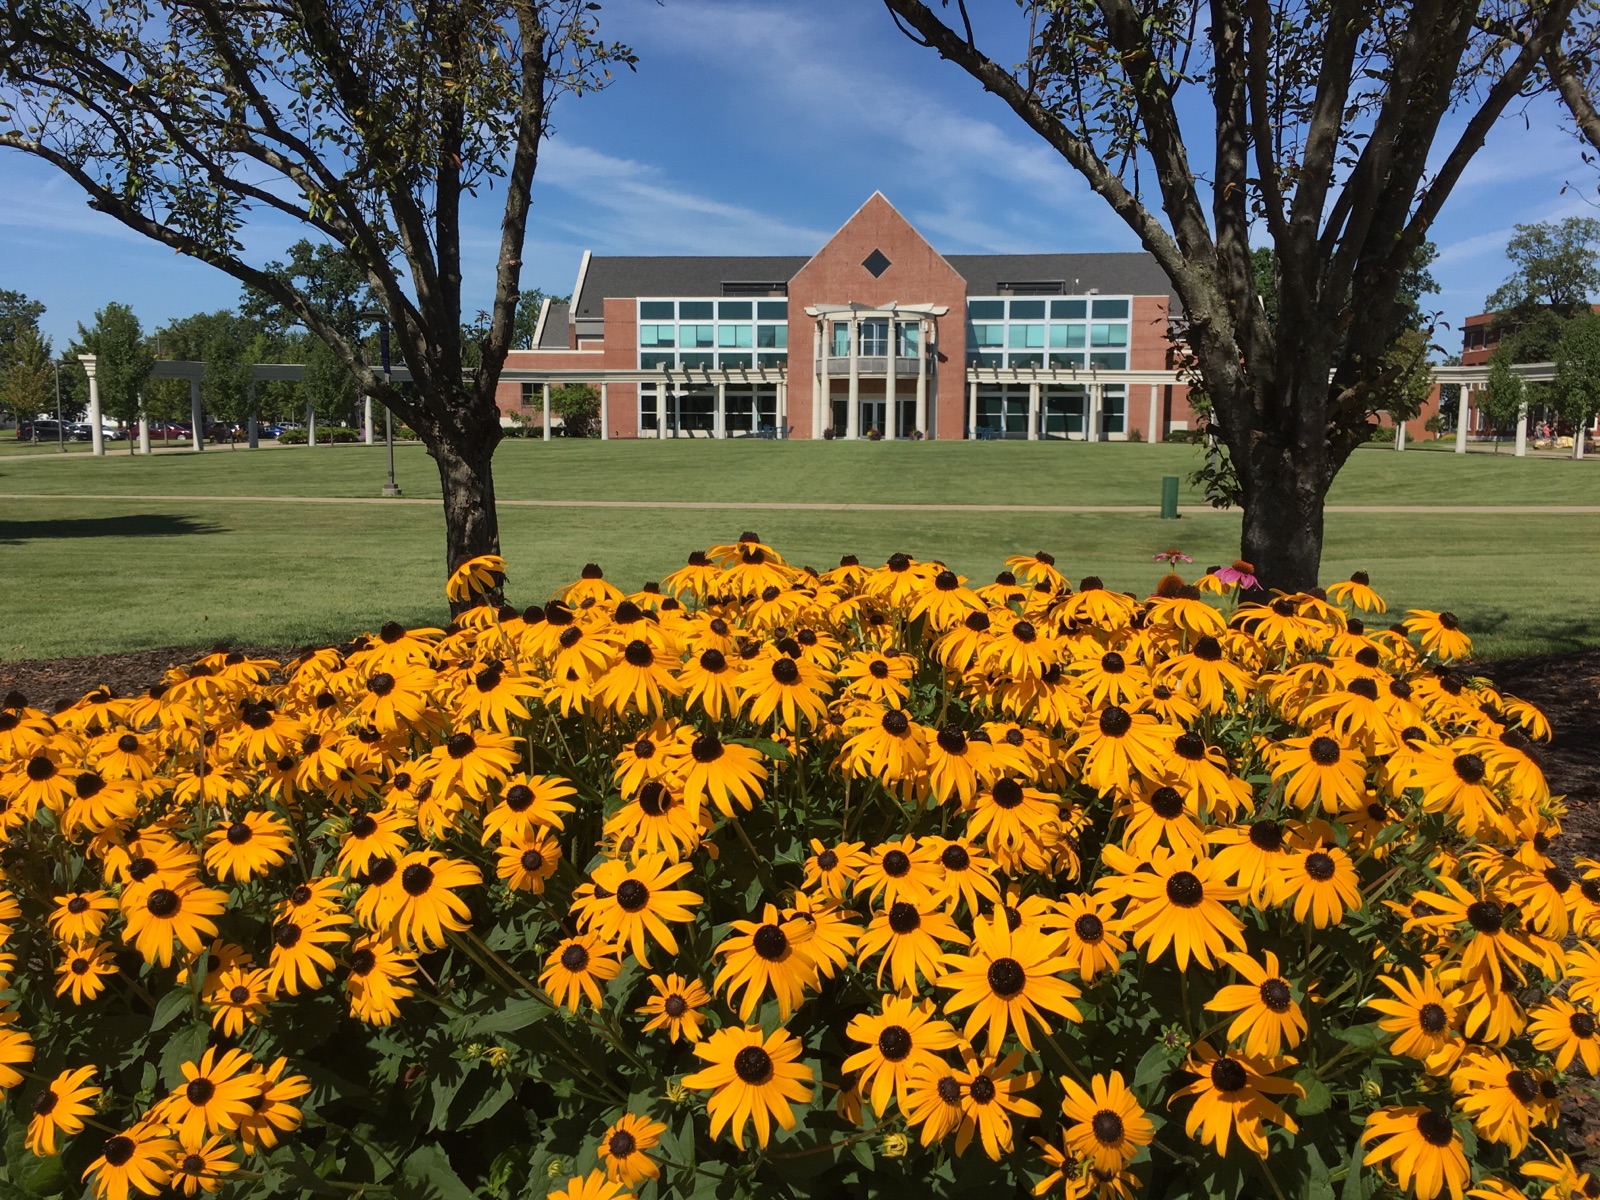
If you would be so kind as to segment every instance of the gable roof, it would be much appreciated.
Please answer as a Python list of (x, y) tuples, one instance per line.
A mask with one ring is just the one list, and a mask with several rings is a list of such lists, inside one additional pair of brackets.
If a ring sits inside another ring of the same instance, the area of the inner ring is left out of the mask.
[(1175, 314), (1181, 308), (1168, 279), (1152, 255), (1144, 252), (984, 255), (946, 255), (947, 260), (967, 281), (969, 295), (998, 295), (1001, 285), (1063, 281), (1065, 294), (1082, 294), (1092, 290), (1111, 295), (1168, 295)]
[(724, 283), (764, 282), (785, 285), (809, 259), (803, 256), (593, 256), (580, 294), (573, 299), (573, 318), (580, 320), (597, 320), (603, 318), (603, 300), (608, 297), (698, 297), (723, 295)]
[(535, 349), (559, 349), (564, 350), (569, 348), (568, 322), (569, 318), (569, 305), (565, 303), (550, 301), (545, 311)]

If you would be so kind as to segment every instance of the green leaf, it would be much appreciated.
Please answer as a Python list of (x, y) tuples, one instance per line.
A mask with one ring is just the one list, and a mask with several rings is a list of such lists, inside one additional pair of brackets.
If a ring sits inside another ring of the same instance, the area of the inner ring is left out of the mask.
[(186, 988), (175, 988), (161, 997), (156, 1006), (150, 1028), (152, 1032), (162, 1029), (183, 1014), (192, 1012), (194, 998), (193, 993)]
[(1340, 1200), (1366, 1200), (1374, 1189), (1369, 1186), (1369, 1181), (1364, 1178), (1363, 1165), (1365, 1144), (1357, 1137), (1349, 1161), (1347, 1172), (1340, 1195)]
[(1133, 1090), (1139, 1094), (1142, 1102), (1148, 1103), (1158, 1085), (1162, 1082), (1171, 1070), (1169, 1054), (1164, 1044), (1158, 1040), (1151, 1045), (1140, 1060), (1135, 1070), (1132, 1085)]
[(166, 1088), (175, 1088), (183, 1082), (185, 1077), (181, 1069), (183, 1063), (198, 1061), (209, 1043), (211, 1028), (204, 1022), (195, 1021), (176, 1032), (168, 1041), (162, 1053), (160, 1064), (161, 1081)]
[(787, 761), (791, 756), (789, 750), (780, 744), (766, 739), (754, 738), (743, 739), (737, 738), (726, 739), (728, 744), (735, 744), (754, 748), (773, 761)]
[(1359, 1049), (1366, 1050), (1375, 1050), (1383, 1048), (1388, 1041), (1384, 1033), (1375, 1023), (1361, 1025), (1332, 1031), (1335, 1037)]
[(26, 1148), (26, 1126), (13, 1118), (5, 1144), (6, 1175), (13, 1194), (28, 1197), (40, 1197), (57, 1195), (65, 1188), (67, 1180), (59, 1157), (35, 1158)]
[(1336, 1200), (1330, 1172), (1315, 1143), (1307, 1143), (1305, 1147), (1308, 1169), (1305, 1185), (1301, 1192), (1302, 1200)]
[(1327, 1110), (1332, 1102), (1332, 1092), (1310, 1067), (1306, 1067), (1296, 1073), (1293, 1080), (1305, 1090), (1305, 1097), (1300, 1101), (1295, 1109), (1296, 1115), (1301, 1117), (1319, 1114)]
[(515, 1032), (535, 1023), (553, 1011), (552, 1006), (544, 1000), (533, 998), (526, 998), (514, 1001), (502, 1009), (479, 1017), (472, 1026), (471, 1035), (477, 1037), (500, 1033)]
[(430, 1143), (419, 1148), (407, 1157), (402, 1167), (402, 1175), (410, 1182), (427, 1185), (422, 1194), (433, 1200), (476, 1200), (475, 1193), (457, 1174), (444, 1150), (436, 1144)]

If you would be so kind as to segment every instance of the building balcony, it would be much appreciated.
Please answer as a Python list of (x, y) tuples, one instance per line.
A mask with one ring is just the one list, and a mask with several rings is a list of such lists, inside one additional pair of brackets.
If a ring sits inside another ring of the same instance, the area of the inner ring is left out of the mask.
[[(889, 357), (884, 355), (862, 355), (858, 360), (860, 377), (887, 376)], [(918, 356), (895, 356), (894, 361), (894, 372), (897, 378), (915, 378), (919, 373)], [(850, 356), (830, 356), (825, 357), (826, 375), (830, 377), (848, 377), (850, 373)], [(814, 368), (818, 361), (814, 357)]]

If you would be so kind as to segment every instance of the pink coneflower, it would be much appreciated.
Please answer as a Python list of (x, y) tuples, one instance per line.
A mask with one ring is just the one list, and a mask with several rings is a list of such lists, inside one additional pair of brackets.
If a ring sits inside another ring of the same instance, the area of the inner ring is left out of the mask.
[(1153, 561), (1164, 562), (1175, 565), (1180, 562), (1187, 563), (1192, 563), (1193, 559), (1189, 556), (1176, 549), (1169, 549), (1153, 556)]
[(1217, 579), (1227, 584), (1233, 584), (1247, 590), (1257, 589), (1260, 585), (1253, 573), (1253, 564), (1242, 560), (1237, 560), (1229, 566), (1218, 568), (1213, 572)]

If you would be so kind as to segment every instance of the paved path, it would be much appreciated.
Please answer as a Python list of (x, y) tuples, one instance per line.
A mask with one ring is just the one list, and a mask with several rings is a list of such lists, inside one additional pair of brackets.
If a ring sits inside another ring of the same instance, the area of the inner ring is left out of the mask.
[[(1158, 505), (920, 504), (906, 503), (693, 501), (552, 499), (548, 500), (499, 500), (499, 508), (566, 508), (787, 511), (1001, 513), (1121, 513), (1146, 514), (1160, 510)], [(438, 497), (321, 497), (256, 495), (64, 494), (0, 493), (0, 500), (132, 503), (255, 503), (350, 505), (402, 505), (439, 507)], [(1600, 515), (1600, 505), (1328, 505), (1327, 513), (1365, 514)], [(1219, 510), (1204, 506), (1185, 506), (1181, 511), (1188, 516), (1227, 513), (1238, 515), (1239, 510)]]

